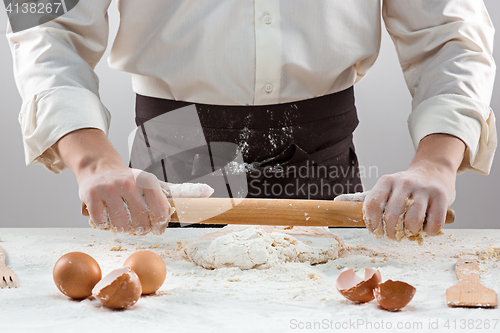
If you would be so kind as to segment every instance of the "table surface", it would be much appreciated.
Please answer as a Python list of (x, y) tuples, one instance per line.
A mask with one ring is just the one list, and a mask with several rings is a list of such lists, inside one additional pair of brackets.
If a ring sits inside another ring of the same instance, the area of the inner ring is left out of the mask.
[[(89, 228), (61, 229), (44, 228), (30, 229), (0, 228), (0, 244), (7, 252), (7, 266), (13, 269), (18, 278), (18, 289), (0, 289), (0, 332), (111, 332), (159, 331), (184, 332), (215, 331), (219, 332), (290, 331), (379, 331), (390, 332), (402, 327), (414, 332), (500, 331), (500, 309), (450, 308), (446, 305), (445, 290), (457, 282), (454, 270), (457, 255), (467, 253), (475, 257), (487, 250), (497, 250), (500, 245), (500, 230), (446, 230), (443, 236), (425, 238), (423, 246), (406, 240), (399, 243), (383, 239), (376, 239), (365, 229), (330, 229), (345, 240), (354, 250), (344, 257), (314, 266), (304, 263), (284, 263), (278, 267), (242, 271), (236, 268), (209, 270), (200, 267), (179, 255), (175, 255), (179, 242), (198, 237), (215, 229), (168, 229), (164, 235), (137, 237), (114, 234)], [(121, 266), (127, 257), (140, 248), (158, 252), (164, 259), (167, 266), (167, 279), (156, 295), (143, 297), (129, 310), (115, 311), (103, 307), (92, 297), (82, 301), (70, 300), (58, 291), (52, 279), (52, 267), (59, 257), (68, 252), (79, 251), (91, 254), (100, 265), (103, 275)], [(375, 301), (363, 304), (355, 304), (343, 298), (335, 288), (335, 279), (346, 266), (362, 273), (365, 267), (379, 268), (383, 279), (401, 280), (413, 285), (418, 289), (410, 304), (398, 312), (389, 312), (381, 309)], [(500, 259), (491, 254), (480, 256), (481, 283), (499, 293), (500, 289)]]

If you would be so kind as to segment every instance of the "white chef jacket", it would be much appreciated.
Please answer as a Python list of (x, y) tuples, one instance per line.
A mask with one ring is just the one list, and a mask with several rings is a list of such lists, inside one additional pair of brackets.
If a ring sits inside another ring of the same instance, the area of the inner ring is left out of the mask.
[[(381, 17), (394, 42), (407, 84), (413, 98), (412, 111), (408, 119), (409, 129), (415, 148), (424, 136), (434, 133), (447, 133), (462, 139), (467, 147), (460, 171), (471, 169), (484, 174), (489, 172), (497, 143), (494, 115), (489, 106), (495, 74), (495, 66), (492, 55), (494, 29), (482, 0), (384, 0), (313, 0), (119, 0), (120, 26), (108, 60), (111, 68), (132, 73), (134, 92), (148, 96), (208, 104), (241, 105), (260, 105), (290, 102), (317, 97), (346, 89), (363, 78), (377, 58), (381, 41)], [(112, 0), (81, 0), (75, 8), (61, 17), (37, 27), (16, 33), (9, 29), (7, 36), (13, 53), (15, 77), (23, 102), (19, 118), (21, 125), (27, 165), (39, 162), (55, 173), (67, 168), (50, 146), (69, 132), (82, 128), (98, 128), (108, 133), (110, 114), (100, 100), (98, 91), (99, 81), (93, 70), (105, 51), (109, 32), (107, 10)]]

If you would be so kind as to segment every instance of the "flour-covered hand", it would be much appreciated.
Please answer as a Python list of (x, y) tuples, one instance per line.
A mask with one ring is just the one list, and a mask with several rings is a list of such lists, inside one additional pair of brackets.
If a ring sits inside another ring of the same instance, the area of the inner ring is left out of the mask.
[(144, 235), (150, 232), (157, 234), (163, 233), (168, 224), (169, 218), (173, 212), (166, 197), (161, 189), (158, 179), (152, 174), (121, 165), (119, 166), (109, 166), (97, 170), (91, 174), (79, 176), (79, 192), (80, 198), (87, 208), (90, 218), (90, 224), (94, 227), (105, 230), (136, 235)]
[(144, 171), (127, 167), (102, 130), (94, 128), (83, 128), (71, 132), (59, 139), (52, 147), (57, 156), (73, 171), (77, 179), (79, 187), (79, 195), (82, 202), (82, 213), (90, 217), (89, 223), (96, 228), (118, 232), (124, 232), (136, 235), (144, 235), (150, 232), (160, 234), (164, 232), (174, 210), (170, 205), (167, 197), (209, 197), (213, 191), (207, 184), (170, 184), (159, 181), (155, 175)]
[(379, 236), (383, 235), (395, 240), (400, 240), (405, 236), (409, 237), (418, 235), (422, 230), (431, 236), (439, 234), (445, 222), (447, 210), (456, 198), (455, 186), (457, 170), (464, 156), (465, 146), (463, 142), (454, 136), (443, 134), (433, 134), (422, 139), (416, 154), (409, 168), (405, 171), (381, 177), (373, 188), (365, 195), (363, 209), (366, 226), (372, 233)]
[[(363, 207), (365, 223), (370, 232), (375, 232), (380, 226), (389, 239), (400, 240), (405, 229), (409, 235), (417, 235), (422, 229), (430, 236), (437, 235), (444, 225), (447, 209), (455, 199), (455, 174), (436, 165), (429, 163), (425, 165), (421, 164), (412, 166), (406, 171), (381, 177), (375, 186), (366, 196)], [(385, 226), (380, 225), (385, 222)]]
[(85, 204), (90, 217), (90, 224), (96, 228), (135, 235), (144, 235), (150, 232), (154, 234), (162, 234), (167, 227), (171, 216), (174, 211), (168, 201), (167, 197), (209, 197), (214, 190), (206, 184), (193, 184), (189, 183), (179, 184), (166, 183), (158, 180), (154, 174), (139, 170), (120, 166), (119, 170), (113, 169), (93, 175), (84, 179), (80, 185), (80, 198)]

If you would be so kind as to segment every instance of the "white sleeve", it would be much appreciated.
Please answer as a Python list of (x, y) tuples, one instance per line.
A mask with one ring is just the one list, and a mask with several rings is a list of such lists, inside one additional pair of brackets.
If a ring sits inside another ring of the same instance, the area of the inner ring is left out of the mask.
[(461, 0), (385, 0), (383, 4), (383, 16), (386, 27), (394, 42), (408, 87), (413, 98), (411, 115), (408, 120), (409, 130), (416, 148), (421, 139), (430, 134), (437, 133), (445, 133), (453, 135), (461, 139), (467, 147), (459, 172), (470, 169), (483, 174), (489, 174), (497, 144), (495, 117), (489, 106), (492, 92), (496, 68), (492, 55), (494, 29), (482, 0), (465, 1)]
[(98, 128), (108, 134), (110, 115), (107, 109), (101, 103), (98, 92), (99, 81), (93, 69), (104, 53), (107, 45), (109, 31), (107, 10), (112, 0), (85, 0), (79, 2), (72, 10), (60, 17), (37, 27), (14, 33), (8, 25), (7, 37), (13, 56), (15, 80), (23, 101), (19, 117), (22, 132), (26, 164), (39, 163), (56, 174), (67, 168), (51, 147), (55, 142), (68, 133), (81, 128)]

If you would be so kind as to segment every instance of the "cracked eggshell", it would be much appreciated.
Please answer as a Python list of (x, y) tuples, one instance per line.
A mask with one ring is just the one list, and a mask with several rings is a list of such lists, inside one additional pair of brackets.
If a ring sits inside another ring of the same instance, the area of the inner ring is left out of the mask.
[(65, 295), (71, 298), (78, 299), (83, 299), (92, 295), (92, 290), (97, 283), (98, 283), (102, 276), (100, 267), (96, 260), (86, 253), (78, 252), (71, 252), (62, 256), (55, 264), (53, 270), (53, 279), (58, 289)]
[(343, 296), (352, 301), (362, 303), (369, 302), (375, 298), (373, 291), (381, 281), (381, 276), (379, 271), (374, 269), (365, 268), (365, 275), (364, 279), (355, 274), (353, 268), (342, 271), (336, 281), (336, 285), (337, 289)]
[(125, 261), (124, 265), (129, 266), (138, 276), (142, 286), (142, 294), (144, 295), (153, 293), (161, 287), (165, 280), (167, 271), (166, 266), (162, 258), (157, 254), (151, 251), (146, 250), (142, 251), (139, 251), (133, 254)]
[(380, 306), (385, 309), (391, 311), (398, 311), (409, 303), (413, 297), (416, 291), (416, 288), (406, 283), (401, 281), (397, 281), (387, 280), (386, 282), (382, 283), (374, 290), (374, 294)]
[(134, 305), (140, 298), (142, 291), (141, 283), (136, 273), (132, 271), (129, 266), (125, 266), (114, 270), (107, 275), (100, 281), (95, 286), (92, 291), (92, 293), (96, 298), (100, 300), (103, 305), (115, 309), (123, 309)]

